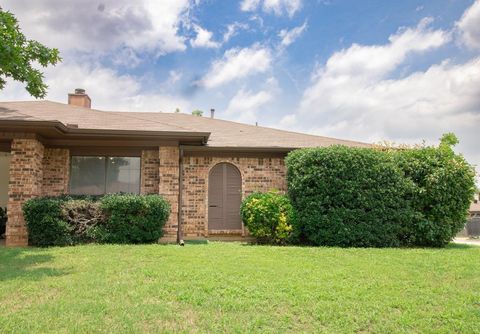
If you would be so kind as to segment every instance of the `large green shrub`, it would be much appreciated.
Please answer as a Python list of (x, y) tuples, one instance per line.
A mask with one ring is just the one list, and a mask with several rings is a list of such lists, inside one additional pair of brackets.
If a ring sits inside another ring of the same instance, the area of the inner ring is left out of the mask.
[(298, 150), (290, 153), (287, 159), (287, 178), (290, 197), (298, 215), (297, 232), (301, 241), (318, 245), (345, 246), (373, 246), (377, 247), (400, 246), (429, 246), (438, 247), (446, 245), (462, 228), (466, 221), (468, 208), (474, 193), (474, 170), (461, 155), (455, 154), (452, 147), (457, 141), (453, 134), (447, 134), (442, 139), (441, 143), (438, 147), (390, 148), (373, 149), (336, 146), (323, 148)]
[(298, 233), (301, 241), (315, 245), (369, 247), (391, 247), (400, 245), (399, 236), (402, 232), (402, 227), (412, 218), (413, 212), (408, 205), (407, 194), (411, 191), (412, 185), (390, 155), (369, 148), (352, 148), (341, 146), (333, 146), (325, 148), (305, 149), (291, 152), (287, 158), (287, 179), (290, 198), (298, 216)]
[(428, 246), (439, 247), (448, 244), (457, 233), (462, 230), (467, 221), (469, 207), (475, 191), (475, 171), (465, 160), (461, 155), (455, 153), (451, 147), (459, 142), (453, 134), (447, 134), (442, 137), (439, 147), (421, 147), (393, 152), (397, 158), (399, 165), (415, 186), (410, 201), (418, 219), (413, 220), (406, 228), (407, 244), (421, 246)]
[(293, 208), (287, 196), (274, 192), (266, 193), (254, 193), (250, 195), (242, 202), (240, 211), (243, 222), (250, 232), (260, 243), (281, 244), (285, 244), (291, 240), (295, 216)]
[(36, 246), (60, 246), (91, 242), (108, 243), (145, 243), (157, 241), (162, 235), (162, 229), (168, 218), (170, 211), (170, 206), (164, 198), (158, 195), (140, 195), (115, 194), (102, 197), (80, 196), (40, 197), (29, 200), (22, 206), (29, 234), (29, 244)]

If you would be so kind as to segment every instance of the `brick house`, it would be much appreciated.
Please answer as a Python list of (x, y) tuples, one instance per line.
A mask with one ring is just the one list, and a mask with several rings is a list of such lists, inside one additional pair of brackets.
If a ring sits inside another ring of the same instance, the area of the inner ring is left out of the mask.
[(172, 212), (165, 228), (165, 241), (226, 236), (244, 237), (246, 233), (239, 216), (240, 200), (253, 191), (286, 190), (284, 156), (295, 148), (324, 146), (339, 144), (351, 146), (370, 146), (362, 143), (291, 132), (215, 119), (211, 117), (201, 117), (178, 113), (107, 112), (91, 109), (90, 99), (84, 90), (79, 89), (69, 95), (68, 104), (41, 101), (0, 103), (0, 178), (9, 180), (0, 184), (0, 205), (8, 208), (6, 242), (8, 246), (27, 246), (28, 238), (21, 207), (25, 201), (36, 196), (70, 194), (99, 194), (115, 192), (156, 193), (163, 195), (171, 204)]

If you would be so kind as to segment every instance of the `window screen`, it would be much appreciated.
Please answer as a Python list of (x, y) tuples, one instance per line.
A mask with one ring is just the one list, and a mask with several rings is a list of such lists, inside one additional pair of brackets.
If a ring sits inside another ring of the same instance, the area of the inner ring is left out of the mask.
[(102, 194), (123, 192), (126, 193), (139, 193), (140, 189), (140, 158), (136, 157), (97, 157), (73, 156), (71, 159), (70, 194), (77, 194), (100, 195)]

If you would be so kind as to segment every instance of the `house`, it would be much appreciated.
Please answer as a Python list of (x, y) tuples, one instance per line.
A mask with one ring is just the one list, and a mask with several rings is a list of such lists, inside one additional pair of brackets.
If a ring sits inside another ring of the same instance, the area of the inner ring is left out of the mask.
[(466, 235), (469, 236), (476, 237), (480, 236), (480, 199), (479, 201), (480, 194), (476, 193), (475, 196), (474, 200), (471, 204), (469, 211), (469, 219), (465, 227)]
[(146, 112), (109, 112), (91, 109), (91, 100), (84, 90), (78, 88), (74, 94), (69, 94), (67, 104), (44, 101), (18, 102), (0, 102), (0, 175), (3, 180), (0, 184), (0, 206), (8, 206), (6, 244), (12, 246), (28, 245), (28, 237), (22, 213), (22, 204), (30, 198), (43, 195), (80, 194), (101, 194), (113, 192), (160, 193), (171, 203), (171, 215), (165, 227), (165, 241), (181, 238), (209, 238), (217, 236), (246, 236), (239, 214), (241, 198), (255, 191), (286, 190), (284, 156), (295, 148), (326, 146), (336, 144), (364, 147), (369, 144), (291, 132), (215, 119), (211, 117), (201, 117), (178, 113)]

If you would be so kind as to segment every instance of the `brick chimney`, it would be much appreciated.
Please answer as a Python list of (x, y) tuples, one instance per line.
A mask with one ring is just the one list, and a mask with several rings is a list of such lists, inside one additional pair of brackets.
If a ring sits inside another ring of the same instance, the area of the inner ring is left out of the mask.
[(70, 105), (74, 105), (89, 108), (91, 108), (91, 101), (90, 97), (86, 94), (85, 89), (79, 88), (77, 88), (73, 94), (71, 93), (68, 94), (68, 104)]

